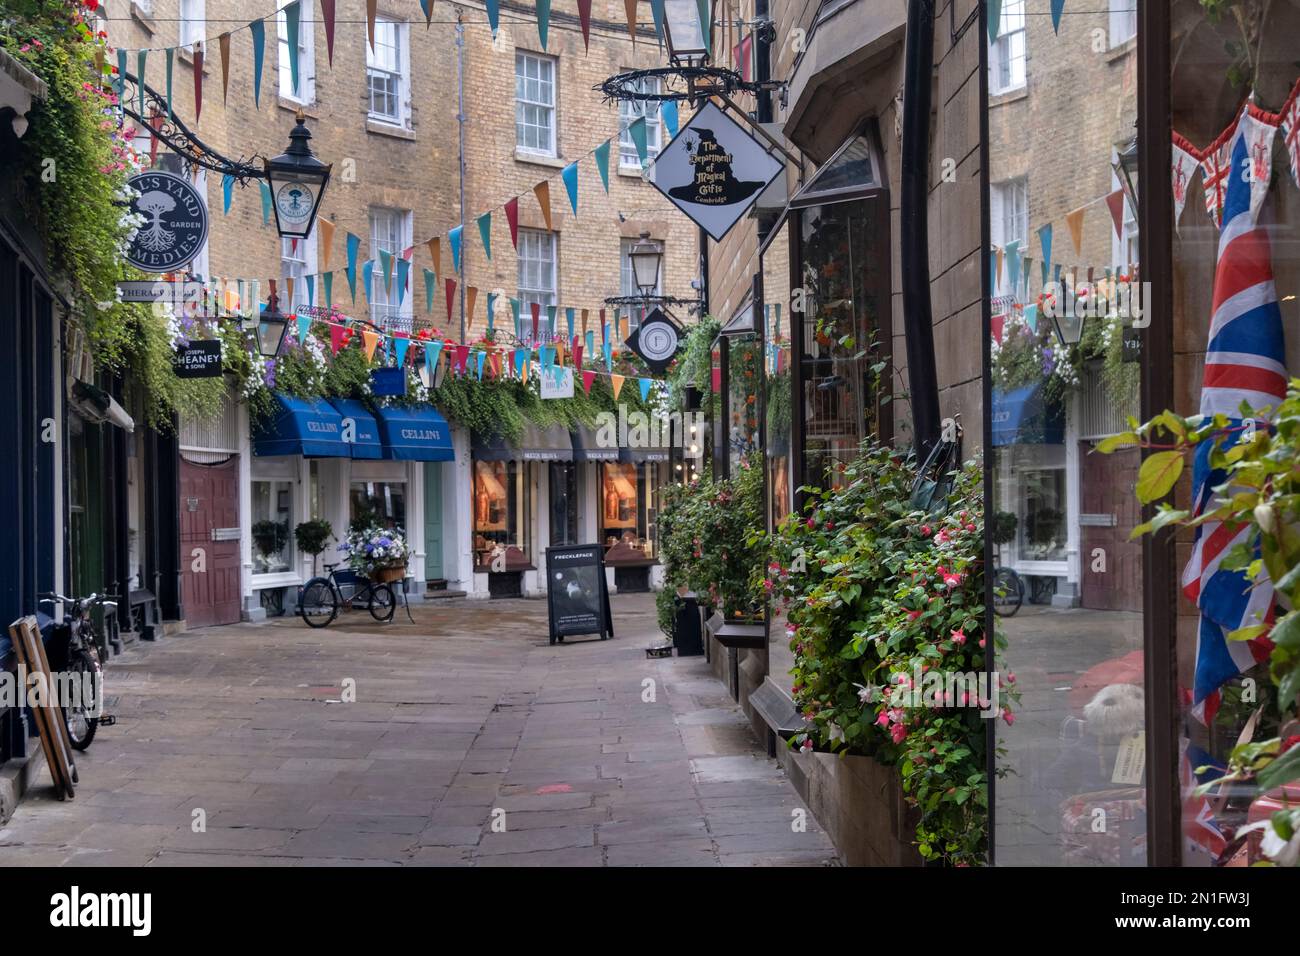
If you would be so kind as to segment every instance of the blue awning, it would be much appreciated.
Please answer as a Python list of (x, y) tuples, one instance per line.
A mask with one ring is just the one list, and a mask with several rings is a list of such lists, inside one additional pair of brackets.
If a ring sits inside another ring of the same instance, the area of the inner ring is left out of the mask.
[(454, 461), (451, 428), (443, 416), (432, 407), (427, 406), (379, 408), (377, 417), (384, 448), (384, 458), (392, 460), (421, 461)]
[(994, 390), (992, 396), (992, 446), (999, 447), (1020, 444), (1064, 444), (1064, 410), (1060, 401), (1049, 401), (1044, 394), (1042, 383), (1006, 391)]
[(342, 441), (342, 417), (325, 399), (302, 399), (276, 393), (272, 396), (276, 404), (274, 412), (253, 424), (253, 454), (259, 456), (350, 457), (349, 446)]
[(377, 421), (366, 406), (360, 400), (350, 399), (331, 399), (330, 404), (342, 415), (345, 439), (349, 420), (353, 425), (352, 440), (349, 445), (352, 459), (383, 459), (384, 451)]

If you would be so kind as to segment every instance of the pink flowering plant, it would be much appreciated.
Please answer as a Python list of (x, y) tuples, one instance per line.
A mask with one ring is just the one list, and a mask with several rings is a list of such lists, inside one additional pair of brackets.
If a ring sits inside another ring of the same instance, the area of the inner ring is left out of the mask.
[(809, 489), (805, 514), (789, 518), (772, 537), (766, 577), (774, 599), (784, 611), (794, 660), (792, 694), (808, 725), (790, 741), (796, 748), (869, 756), (898, 770), (906, 800), (917, 811), (916, 842), (923, 857), (955, 865), (982, 863), (987, 849), (986, 715), (1012, 720), (1013, 689), (1010, 674), (995, 694), (985, 670), (982, 481), (978, 464), (970, 463), (960, 471), (945, 515), (929, 516), (911, 509), (912, 469), (897, 451), (869, 445), (857, 460), (840, 466), (833, 489)]

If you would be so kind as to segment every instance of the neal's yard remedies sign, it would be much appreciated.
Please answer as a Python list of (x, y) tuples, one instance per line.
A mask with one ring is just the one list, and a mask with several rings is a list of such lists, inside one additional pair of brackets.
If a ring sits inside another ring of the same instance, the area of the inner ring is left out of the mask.
[(214, 340), (196, 340), (177, 347), (173, 356), (173, 367), (177, 378), (188, 379), (218, 377), (222, 375), (222, 364), (221, 341)]
[(130, 212), (141, 218), (142, 223), (131, 238), (125, 256), (128, 262), (145, 272), (162, 273), (177, 271), (192, 261), (199, 253), (207, 236), (208, 222), (206, 206), (198, 190), (184, 178), (167, 172), (151, 171), (138, 174), (130, 179), (128, 184), (137, 194), (130, 204)]
[(599, 634), (603, 641), (614, 634), (603, 560), (603, 547), (597, 544), (547, 548), (546, 565), (549, 624), (549, 643), (553, 645), (568, 635)]
[(762, 191), (782, 172), (783, 164), (769, 154), (764, 147), (710, 101), (699, 110), (659, 154), (650, 170), (650, 180), (668, 199), (716, 240), (720, 240), (757, 200)]

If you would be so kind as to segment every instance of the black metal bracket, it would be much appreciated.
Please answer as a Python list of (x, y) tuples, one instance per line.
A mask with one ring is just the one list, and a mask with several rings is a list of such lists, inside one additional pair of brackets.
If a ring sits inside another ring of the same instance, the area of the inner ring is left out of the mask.
[[(149, 131), (191, 166), (197, 166), (225, 176), (229, 175), (242, 185), (253, 179), (266, 179), (265, 172), (260, 163), (262, 157), (255, 155), (246, 159), (232, 160), (205, 143), (169, 110), (166, 99), (146, 83), (142, 83), (130, 72), (123, 74), (122, 106), (123, 112)], [(140, 101), (141, 85), (150, 116), (142, 116), (137, 110)]]

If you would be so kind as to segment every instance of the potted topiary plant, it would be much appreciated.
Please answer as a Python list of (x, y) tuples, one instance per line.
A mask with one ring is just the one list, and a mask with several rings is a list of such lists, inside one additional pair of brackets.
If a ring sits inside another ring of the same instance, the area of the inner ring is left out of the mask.
[(295, 527), (294, 534), (297, 547), (303, 552), (312, 556), (313, 564), (313, 577), (316, 573), (317, 556), (325, 550), (328, 540), (332, 535), (332, 525), (326, 520), (317, 518), (300, 523)]

